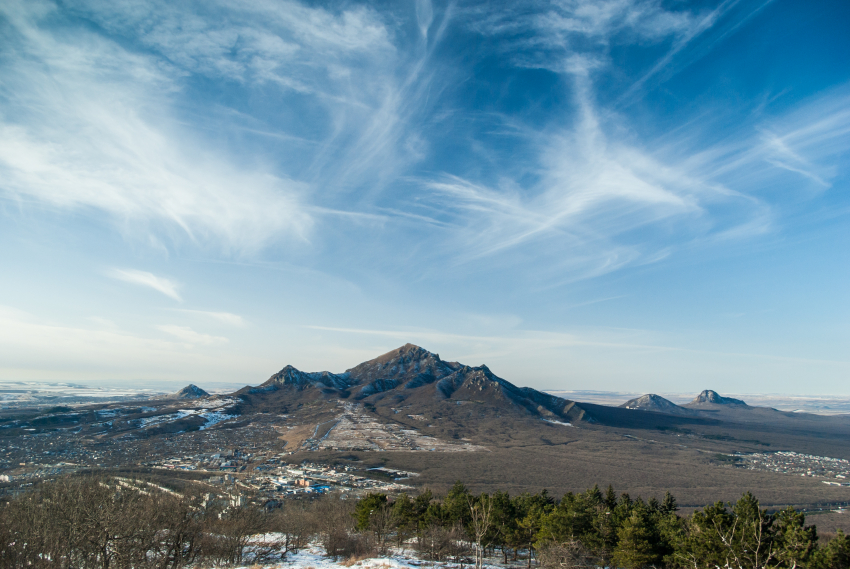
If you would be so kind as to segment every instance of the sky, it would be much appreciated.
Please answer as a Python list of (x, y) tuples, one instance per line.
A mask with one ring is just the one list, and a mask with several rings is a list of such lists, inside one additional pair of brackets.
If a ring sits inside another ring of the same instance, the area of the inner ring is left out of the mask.
[(850, 3), (778, 0), (690, 2), (641, 0), (415, 1), (369, 2), (89, 0), (4, 0), (0, 5), (0, 380), (100, 382), (117, 386), (258, 384), (288, 363), (306, 371), (342, 371), (408, 342), (470, 365), (485, 364), (508, 381), (541, 389), (676, 392), (850, 394)]

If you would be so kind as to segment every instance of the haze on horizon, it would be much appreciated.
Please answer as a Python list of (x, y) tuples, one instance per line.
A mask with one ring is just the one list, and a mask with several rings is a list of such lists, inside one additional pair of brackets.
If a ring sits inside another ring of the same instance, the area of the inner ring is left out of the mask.
[(686, 3), (645, 0), (564, 0), (512, 2), (218, 2), (6, 0), (0, 11), (0, 380), (105, 381), (128, 386), (140, 381), (257, 384), (284, 366), (340, 372), (408, 342), (470, 365), (484, 364), (512, 383), (543, 389), (666, 392), (788, 393), (850, 395), (850, 182), (847, 159), (850, 148), (850, 4), (734, 0)]

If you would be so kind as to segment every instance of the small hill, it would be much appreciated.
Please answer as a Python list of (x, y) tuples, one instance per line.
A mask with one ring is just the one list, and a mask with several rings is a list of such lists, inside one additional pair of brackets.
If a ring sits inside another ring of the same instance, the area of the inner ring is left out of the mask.
[(716, 392), (712, 390), (704, 390), (693, 400), (686, 405), (689, 407), (699, 407), (720, 405), (725, 406), (731, 406), (748, 407), (748, 405), (742, 400), (721, 396)]
[(631, 400), (621, 405), (622, 408), (668, 414), (679, 415), (693, 415), (694, 411), (680, 406), (662, 397), (655, 394), (647, 394)]
[(193, 384), (188, 385), (177, 392), (173, 394), (173, 397), (180, 399), (197, 399), (209, 396), (209, 393)]

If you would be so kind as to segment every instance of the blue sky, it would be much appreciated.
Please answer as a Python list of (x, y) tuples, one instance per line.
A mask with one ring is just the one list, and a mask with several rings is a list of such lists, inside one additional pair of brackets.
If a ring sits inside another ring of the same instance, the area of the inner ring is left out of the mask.
[(258, 383), (283, 366), (340, 371), (409, 341), (470, 365), (486, 364), (507, 380), (539, 388), (681, 392), (702, 390), (850, 395), (850, 65), (850, 5), (845, 2), (585, 0), (510, 2), (327, 2), (249, 0), (220, 2), (6, 0), (0, 11), (0, 380), (109, 381), (120, 385)]

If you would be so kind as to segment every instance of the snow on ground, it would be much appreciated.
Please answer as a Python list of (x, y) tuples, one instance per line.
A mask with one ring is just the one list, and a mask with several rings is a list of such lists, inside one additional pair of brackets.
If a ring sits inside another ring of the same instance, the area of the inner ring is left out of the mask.
[[(225, 411), (237, 403), (235, 399), (224, 397), (214, 397), (207, 400), (202, 400), (196, 404), (181, 404), (179, 409), (172, 413), (143, 418), (139, 419), (141, 428), (148, 427), (178, 420), (189, 416), (196, 415), (200, 416), (207, 421), (199, 430), (205, 430), (220, 422), (234, 417), (230, 415), (226, 415)], [(157, 410), (154, 408), (143, 408), (143, 410)]]
[[(345, 560), (337, 560), (324, 556), (322, 549), (317, 545), (312, 545), (306, 549), (303, 549), (296, 554), (289, 554), (284, 562), (267, 565), (260, 565), (248, 564), (239, 569), (253, 569), (259, 567), (266, 569), (414, 569), (420, 567), (432, 567), (436, 569), (460, 569), (461, 564), (444, 561), (424, 561), (414, 556), (412, 551), (402, 552), (397, 552), (381, 557), (362, 559), (353, 563)], [(496, 565), (485, 563), (486, 569), (501, 569), (502, 564)], [(463, 563), (464, 569), (471, 569), (475, 567), (474, 563)]]
[[(266, 569), (414, 569), (422, 567), (441, 569), (474, 569), (474, 563), (469, 560), (462, 564), (446, 561), (440, 562), (428, 561), (417, 558), (414, 551), (408, 549), (403, 552), (395, 551), (385, 556), (364, 559), (353, 562), (325, 557), (322, 548), (316, 543), (296, 554), (289, 554), (284, 562), (262, 565), (249, 564), (237, 569), (255, 569), (259, 567)], [(524, 569), (526, 565), (525, 559), (518, 562), (510, 562), (506, 565), (501, 562), (501, 558), (485, 559), (484, 569)]]
[(207, 421), (204, 426), (200, 427), (200, 430), (204, 430), (211, 427), (216, 424), (223, 421), (234, 418), (234, 416), (226, 414), (220, 411), (209, 411), (211, 412), (201, 413), (199, 414)]

